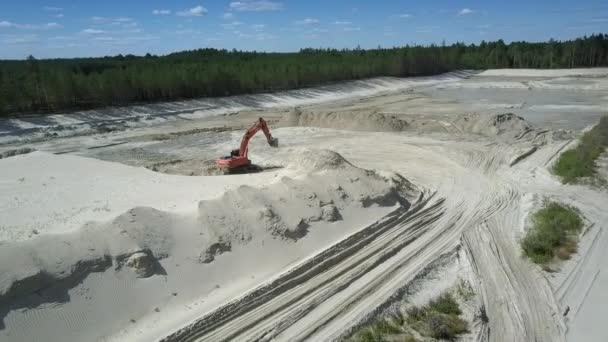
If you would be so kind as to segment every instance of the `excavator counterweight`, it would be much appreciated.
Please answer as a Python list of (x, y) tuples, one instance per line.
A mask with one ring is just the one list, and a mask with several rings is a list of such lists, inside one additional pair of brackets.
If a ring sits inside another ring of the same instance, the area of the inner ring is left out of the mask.
[(259, 118), (253, 126), (247, 130), (241, 141), (239, 149), (232, 150), (229, 156), (222, 157), (216, 161), (216, 166), (221, 169), (231, 171), (247, 167), (251, 165), (251, 162), (248, 158), (248, 145), (251, 138), (261, 129), (266, 136), (268, 144), (272, 147), (278, 147), (278, 139), (273, 137), (272, 136), (269, 128), (266, 122), (263, 118)]

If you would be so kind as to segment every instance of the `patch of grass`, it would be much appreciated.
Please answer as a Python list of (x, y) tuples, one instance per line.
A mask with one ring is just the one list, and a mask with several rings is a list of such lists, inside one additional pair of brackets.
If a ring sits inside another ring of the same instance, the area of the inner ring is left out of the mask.
[(407, 310), (407, 322), (422, 335), (440, 339), (453, 340), (459, 335), (468, 331), (468, 323), (459, 317), (462, 312), (458, 304), (451, 293), (444, 293), (437, 298), (429, 302), (426, 306), (420, 307), (413, 307)]
[(462, 298), (466, 301), (472, 299), (475, 295), (473, 288), (469, 282), (463, 279), (461, 279), (457, 287), (457, 291), (461, 298)]
[[(386, 341), (386, 336), (394, 335), (399, 334), (404, 332), (401, 327), (403, 323), (403, 318), (399, 315), (395, 315), (395, 317), (391, 316), (388, 320), (384, 318), (380, 318), (379, 320), (368, 327), (364, 329), (355, 335), (353, 340), (359, 342), (382, 342)], [(399, 316), (400, 318), (396, 317)]]
[(459, 315), (463, 312), (460, 309), (458, 304), (451, 293), (446, 292), (442, 294), (437, 298), (430, 301), (428, 305), (429, 309), (441, 313), (449, 315), (451, 314), (455, 315)]
[(583, 178), (596, 176), (596, 160), (605, 150), (608, 145), (608, 116), (603, 116), (595, 127), (584, 134), (578, 146), (572, 150), (567, 151), (561, 154), (561, 155), (553, 167), (553, 172), (557, 175), (561, 177), (563, 183), (573, 183)]
[(570, 258), (570, 255), (576, 252), (577, 248), (578, 235), (583, 227), (583, 221), (578, 210), (572, 207), (554, 202), (547, 202), (545, 206), (534, 214), (532, 218), (533, 226), (522, 240), (521, 245), (526, 256), (530, 258), (533, 262), (542, 265), (547, 263), (557, 257), (564, 260)]

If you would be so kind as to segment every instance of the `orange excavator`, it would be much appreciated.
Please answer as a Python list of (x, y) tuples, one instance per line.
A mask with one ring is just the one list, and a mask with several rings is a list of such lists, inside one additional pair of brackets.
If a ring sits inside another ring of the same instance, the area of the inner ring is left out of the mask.
[(227, 171), (229, 172), (244, 169), (251, 166), (251, 162), (248, 158), (248, 144), (251, 138), (261, 129), (266, 136), (268, 144), (272, 147), (278, 147), (278, 139), (273, 137), (272, 136), (269, 128), (266, 122), (263, 118), (259, 118), (252, 127), (247, 130), (241, 141), (239, 149), (232, 150), (229, 156), (222, 157), (216, 160), (216, 166), (221, 170)]

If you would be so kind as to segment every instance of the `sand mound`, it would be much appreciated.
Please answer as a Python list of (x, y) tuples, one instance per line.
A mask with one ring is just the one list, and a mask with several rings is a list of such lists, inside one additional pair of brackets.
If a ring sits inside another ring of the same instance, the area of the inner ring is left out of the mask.
[(477, 134), (491, 137), (495, 136), (518, 137), (532, 130), (532, 125), (523, 118), (511, 113), (492, 115), (475, 114), (466, 114), (458, 117), (453, 123), (455, 125), (463, 132)]
[(299, 126), (329, 128), (362, 131), (402, 131), (408, 127), (408, 123), (394, 116), (385, 115), (377, 112), (366, 110), (362, 110), (335, 112), (323, 112), (303, 111), (298, 108), (296, 108), (283, 116), (278, 125), (286, 127), (293, 126)]
[(402, 177), (394, 174), (383, 176), (375, 172), (358, 168), (352, 165), (336, 152), (324, 150), (301, 150), (290, 153), (292, 158), (288, 164), (288, 168), (296, 168), (307, 173), (305, 177), (295, 179), (284, 177), (278, 182), (259, 189), (248, 186), (242, 186), (226, 193), (219, 199), (199, 202), (199, 221), (209, 244), (200, 257), (201, 262), (211, 262), (215, 254), (219, 254), (229, 251), (236, 244), (246, 244), (257, 237), (268, 236), (289, 241), (295, 241), (304, 237), (317, 222), (333, 222), (341, 220), (344, 210), (356, 208), (362, 209), (372, 206), (390, 206), (399, 205), (408, 206), (418, 193), (414, 186)]
[[(26, 304), (18, 300), (34, 295), (34, 301), (53, 302), (68, 301), (67, 291), (78, 284), (91, 273), (104, 271), (112, 267), (118, 270), (124, 267), (130, 267), (140, 278), (165, 273), (157, 261), (168, 256), (173, 245), (172, 233), (168, 227), (174, 226), (170, 215), (151, 208), (135, 208), (120, 216), (111, 222), (103, 225), (90, 224), (75, 232), (63, 234), (47, 235), (16, 243), (0, 245), (0, 260), (12, 260), (0, 263), (0, 303), (5, 303), (15, 310)], [(0, 323), (5, 313), (0, 312)]]
[[(238, 264), (242, 258), (253, 257), (262, 252), (254, 246), (279, 246), (296, 244), (313, 232), (324, 234), (346, 234), (356, 228), (356, 218), (385, 213), (396, 206), (408, 206), (420, 195), (416, 188), (401, 176), (391, 173), (381, 174), (355, 167), (340, 155), (331, 151), (298, 150), (291, 153), (284, 174), (295, 178), (283, 176), (273, 183), (261, 188), (244, 186), (226, 192), (219, 198), (199, 202), (198, 209), (191, 213), (173, 214), (147, 207), (133, 208), (105, 223), (88, 223), (78, 230), (60, 234), (42, 234), (28, 240), (0, 243), (0, 260), (11, 261), (0, 263), (0, 330), (4, 329), (5, 319), (9, 314), (14, 325), (15, 314), (27, 322), (30, 309), (39, 309), (49, 303), (69, 306), (79, 315), (90, 308), (71, 303), (74, 291), (89, 291), (84, 284), (93, 273), (98, 273), (94, 279), (101, 279), (107, 288), (123, 291), (127, 288), (144, 288), (149, 284), (157, 283), (159, 291), (169, 291), (163, 283), (168, 279), (178, 283), (179, 279), (191, 277), (192, 270), (203, 272), (212, 266), (227, 254), (230, 262)], [(140, 310), (150, 305), (157, 298), (142, 294), (135, 303)], [(86, 294), (86, 300), (97, 305), (106, 305), (103, 296), (92, 299)], [(141, 283), (131, 283), (140, 278), (151, 278)], [(160, 274), (165, 280), (158, 280)]]
[(309, 171), (324, 171), (342, 169), (354, 170), (356, 167), (346, 160), (339, 154), (333, 151), (326, 150), (297, 149), (290, 151), (287, 166), (289, 168), (301, 169)]
[(30, 153), (35, 151), (35, 149), (29, 148), (21, 148), (19, 149), (9, 150), (2, 152), (0, 152), (0, 159), (11, 157), (24, 154)]

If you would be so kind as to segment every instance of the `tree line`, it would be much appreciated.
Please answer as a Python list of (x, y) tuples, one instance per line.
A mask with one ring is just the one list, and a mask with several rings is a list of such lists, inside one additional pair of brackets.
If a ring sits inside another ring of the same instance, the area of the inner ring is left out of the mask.
[(158, 56), (148, 54), (144, 56), (122, 55), (98, 58), (52, 59), (38, 60), (31, 55), (25, 60), (0, 60), (0, 117), (26, 113), (68, 111), (155, 101), (164, 101), (277, 91), (340, 81), (380, 76), (416, 76), (436, 74), (459, 69), (515, 68), (564, 68), (608, 66), (608, 34), (598, 34), (573, 40), (535, 43), (515, 42), (508, 44), (501, 40), (468, 45), (461, 43), (449, 45), (412, 46), (370, 49), (303, 49), (296, 53), (272, 53), (201, 49)]

